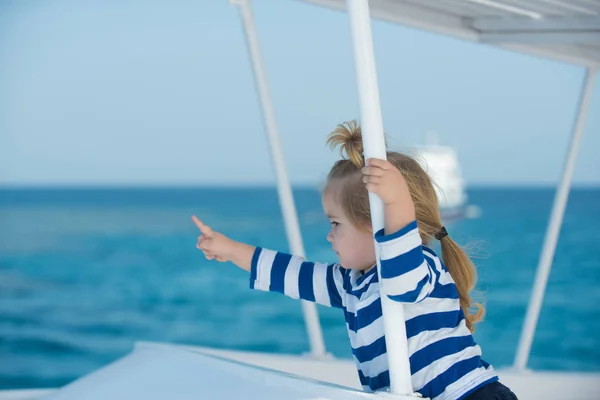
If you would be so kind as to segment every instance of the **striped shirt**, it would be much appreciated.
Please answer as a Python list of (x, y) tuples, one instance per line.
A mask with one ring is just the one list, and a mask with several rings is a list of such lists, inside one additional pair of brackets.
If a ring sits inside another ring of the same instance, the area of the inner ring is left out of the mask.
[(378, 278), (377, 269), (373, 268), (367, 272), (345, 269), (341, 265), (307, 262), (303, 258), (269, 250), (257, 248), (252, 259), (250, 287), (258, 290), (279, 292), (295, 299), (301, 299), (344, 310), (353, 356), (361, 383), (367, 392), (389, 388), (390, 382), (381, 306), (380, 290), (392, 300), (403, 303), (413, 389), (425, 397), (436, 400), (457, 399), (463, 398), (479, 388), (498, 379), (492, 367), (481, 358), (481, 350), (472, 337), (459, 304), (457, 288), (449, 272), (432, 250), (422, 245), (416, 221), (414, 221), (394, 234), (384, 235), (382, 230), (374, 234), (381, 261), (381, 283)]

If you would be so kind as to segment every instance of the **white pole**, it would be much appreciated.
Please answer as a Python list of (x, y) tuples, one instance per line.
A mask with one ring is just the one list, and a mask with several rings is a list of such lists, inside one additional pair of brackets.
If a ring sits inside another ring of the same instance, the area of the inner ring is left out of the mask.
[[(356, 70), (365, 159), (370, 158), (386, 159), (386, 151), (373, 47), (370, 22), (369, 5), (368, 0), (347, 0), (348, 13), (350, 18)], [(403, 307), (401, 303), (394, 302), (382, 294), (381, 299), (391, 386), (392, 393), (403, 395), (413, 395), (412, 386)], [(373, 231), (376, 232), (384, 227), (383, 205), (381, 199), (370, 192), (369, 197)], [(378, 273), (381, 278), (379, 255), (377, 253), (377, 263)]]
[(514, 366), (517, 369), (522, 370), (526, 368), (542, 304), (544, 294), (552, 263), (569, 194), (571, 181), (580, 141), (582, 137), (589, 103), (594, 85), (596, 70), (588, 68), (585, 76), (583, 89), (580, 100), (577, 119), (574, 125), (570, 146), (561, 181), (555, 196), (550, 222), (547, 229), (543, 247), (537, 271), (536, 278), (520, 339)]
[[(283, 214), (287, 237), (291, 253), (295, 255), (305, 257), (305, 253), (299, 226), (295, 204), (290, 183), (287, 175), (281, 146), (277, 130), (274, 113), (267, 85), (266, 74), (261, 60), (257, 36), (249, 0), (229, 0), (233, 4), (239, 6), (240, 14), (242, 19), (250, 57), (259, 94), (265, 124), (269, 140), (272, 162), (276, 173), (278, 194)], [(302, 301), (302, 308), (310, 344), (311, 355), (315, 357), (326, 357), (325, 345), (315, 303)]]

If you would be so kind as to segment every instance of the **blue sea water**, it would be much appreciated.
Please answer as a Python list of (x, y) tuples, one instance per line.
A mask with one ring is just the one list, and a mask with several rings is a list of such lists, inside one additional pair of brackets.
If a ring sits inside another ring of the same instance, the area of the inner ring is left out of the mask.
[[(248, 290), (248, 274), (232, 265), (206, 260), (195, 247), (198, 231), (189, 219), (194, 212), (208, 224), (235, 239), (273, 249), (288, 251), (283, 223), (275, 188), (203, 189), (6, 189), (0, 191), (0, 389), (13, 388), (53, 387), (62, 385), (128, 353), (136, 340), (164, 341), (222, 348), (299, 354), (309, 350), (299, 302), (279, 295)], [(549, 189), (471, 189), (469, 202), (482, 208), (481, 218), (458, 221), (448, 225), (449, 234), (460, 243), (467, 244), (479, 270), (478, 297), (485, 299), (488, 314), (475, 333), (486, 360), (498, 367), (512, 364), (555, 191)], [(597, 249), (600, 215), (600, 189), (576, 189), (571, 193), (528, 366), (534, 369), (600, 371), (600, 254)], [(325, 237), (330, 226), (321, 209), (319, 192), (312, 189), (297, 189), (294, 193), (308, 259), (335, 261)], [(341, 311), (318, 306), (328, 351), (339, 357), (352, 356)]]

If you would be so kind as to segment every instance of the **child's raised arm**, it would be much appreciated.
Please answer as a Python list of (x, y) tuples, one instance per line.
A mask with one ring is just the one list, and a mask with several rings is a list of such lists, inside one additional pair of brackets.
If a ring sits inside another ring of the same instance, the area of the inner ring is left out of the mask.
[(381, 274), (381, 289), (391, 300), (407, 303), (413, 303), (421, 301), (431, 294), (442, 272), (437, 270), (433, 260), (431, 262), (424, 256), (421, 239), (416, 220), (391, 235), (385, 235), (383, 229), (376, 233), (375, 238), (380, 250)]
[(332, 307), (343, 307), (343, 271), (338, 264), (315, 263), (306, 261), (303, 258), (260, 248), (232, 240), (224, 235), (214, 231), (195, 216), (192, 216), (192, 220), (202, 233), (198, 238), (197, 248), (203, 251), (206, 258), (210, 260), (215, 259), (221, 262), (231, 261), (239, 267), (250, 272), (250, 287), (257, 290), (278, 292), (295, 299), (301, 299)]

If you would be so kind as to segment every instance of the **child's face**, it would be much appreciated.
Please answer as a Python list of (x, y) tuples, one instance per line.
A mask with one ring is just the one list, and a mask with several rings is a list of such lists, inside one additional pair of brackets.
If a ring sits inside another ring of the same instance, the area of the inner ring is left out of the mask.
[(345, 215), (342, 209), (335, 201), (335, 192), (332, 190), (326, 190), (322, 197), (323, 208), (331, 223), (331, 229), (327, 236), (327, 240), (332, 244), (332, 249), (338, 257), (342, 266), (347, 269), (362, 270), (368, 269), (375, 264), (376, 260), (373, 236), (371, 232), (357, 229), (349, 220)]

